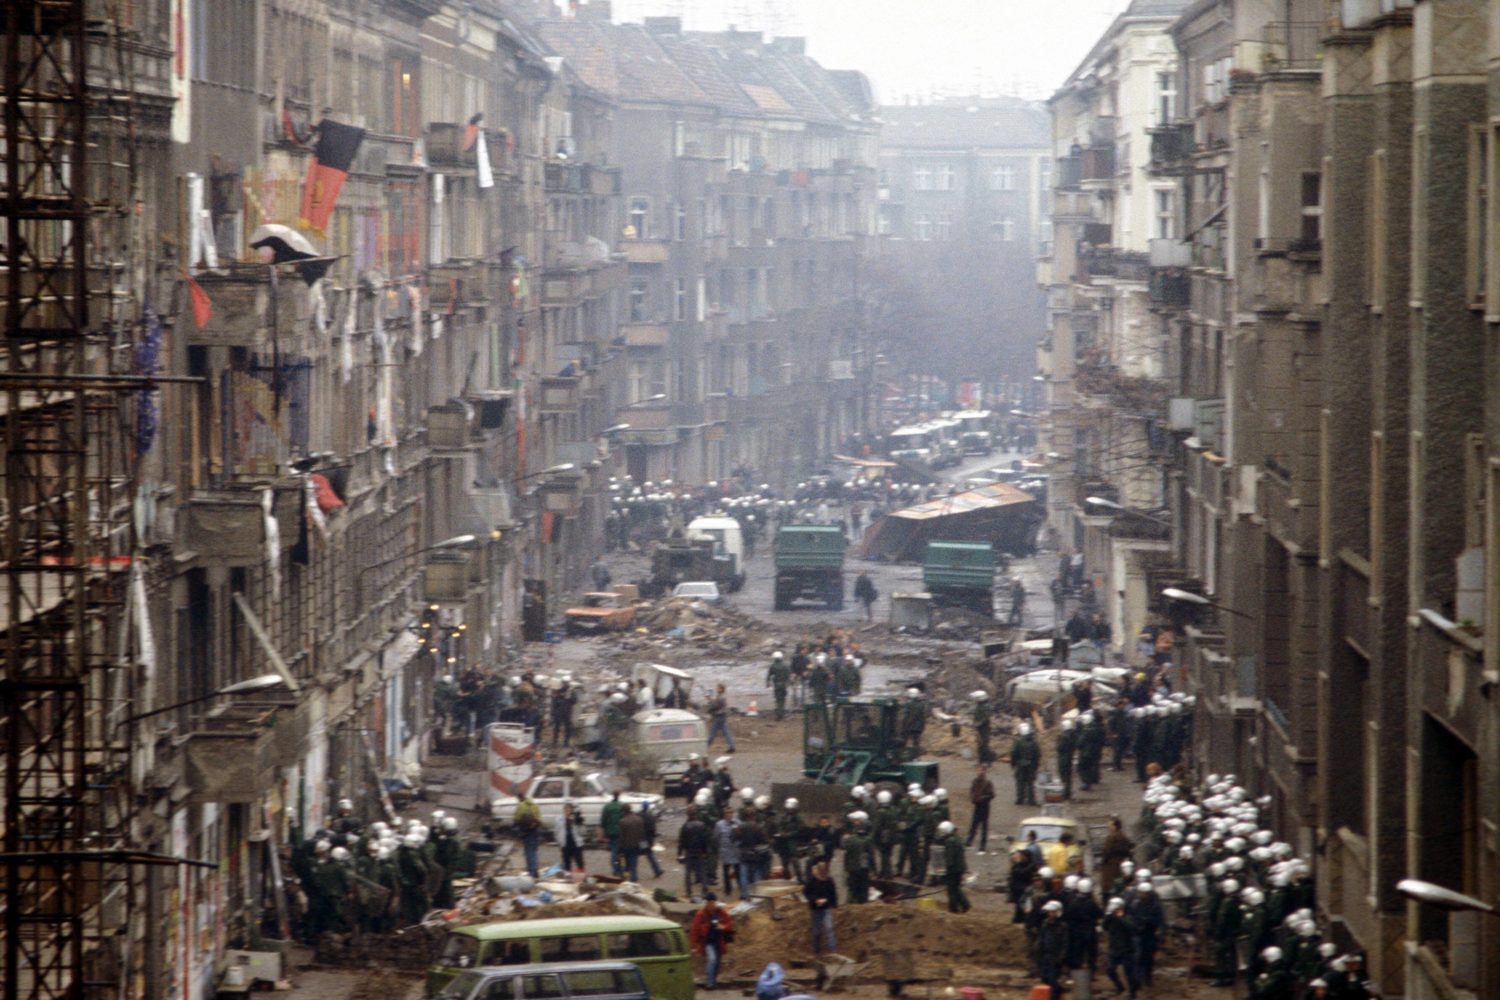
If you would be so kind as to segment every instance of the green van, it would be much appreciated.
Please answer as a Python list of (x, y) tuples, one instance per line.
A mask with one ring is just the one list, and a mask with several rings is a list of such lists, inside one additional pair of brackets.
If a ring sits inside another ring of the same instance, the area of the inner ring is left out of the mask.
[(692, 1000), (694, 993), (693, 971), (687, 935), (678, 923), (657, 917), (618, 915), (505, 921), (455, 927), (447, 933), (440, 956), (428, 974), (425, 990), (427, 998), (436, 997), (459, 974), (470, 969), (544, 963), (630, 962), (639, 968), (653, 1000)]

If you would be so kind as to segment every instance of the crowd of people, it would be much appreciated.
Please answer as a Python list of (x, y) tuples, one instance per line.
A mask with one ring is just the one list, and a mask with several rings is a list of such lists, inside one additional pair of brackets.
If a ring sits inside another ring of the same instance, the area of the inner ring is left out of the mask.
[(293, 929), (299, 940), (314, 942), (324, 933), (381, 934), (422, 922), (431, 911), (453, 906), (453, 880), (473, 874), (476, 859), (460, 834), (457, 818), (435, 810), (428, 825), (413, 817), (403, 827), (377, 821), (365, 825), (355, 818), (352, 800), (344, 799), (338, 803), (338, 815), (330, 825), (305, 838), (295, 837), (289, 865), (297, 881), (291, 894)]

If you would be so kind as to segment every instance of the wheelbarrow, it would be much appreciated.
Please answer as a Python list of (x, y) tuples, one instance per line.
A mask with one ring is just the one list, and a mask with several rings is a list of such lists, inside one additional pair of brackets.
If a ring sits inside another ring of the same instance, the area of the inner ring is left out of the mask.
[(849, 957), (833, 953), (817, 957), (818, 973), (814, 989), (836, 991), (839, 980), (848, 980), (857, 976), (867, 968), (869, 962), (858, 962)]

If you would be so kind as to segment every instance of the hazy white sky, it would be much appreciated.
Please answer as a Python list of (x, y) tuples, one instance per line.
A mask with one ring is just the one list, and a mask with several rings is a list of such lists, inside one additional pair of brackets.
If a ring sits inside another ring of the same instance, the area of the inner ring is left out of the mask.
[(688, 29), (715, 30), (730, 23), (778, 34), (807, 36), (809, 53), (830, 69), (861, 69), (874, 81), (881, 102), (896, 103), (937, 94), (1013, 94), (1041, 98), (1051, 93), (1083, 57), (1115, 16), (1127, 5), (1127, 0), (614, 0), (615, 20), (639, 20), (643, 15), (668, 14), (682, 16)]

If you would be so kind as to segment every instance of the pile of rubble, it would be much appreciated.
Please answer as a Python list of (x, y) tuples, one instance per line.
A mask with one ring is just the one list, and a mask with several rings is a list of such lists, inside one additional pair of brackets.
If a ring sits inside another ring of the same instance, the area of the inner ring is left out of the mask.
[(683, 643), (727, 653), (737, 652), (757, 642), (762, 625), (753, 618), (722, 604), (713, 604), (689, 598), (667, 598), (638, 613), (639, 627), (635, 633), (620, 640), (618, 644), (624, 648), (658, 647)]
[(566, 872), (554, 866), (543, 871), (539, 880), (524, 874), (485, 875), (460, 886), (461, 895), (454, 908), (439, 915), (442, 924), (450, 926), (529, 918), (586, 916), (616, 914), (660, 917), (662, 910), (652, 892), (618, 877)]

